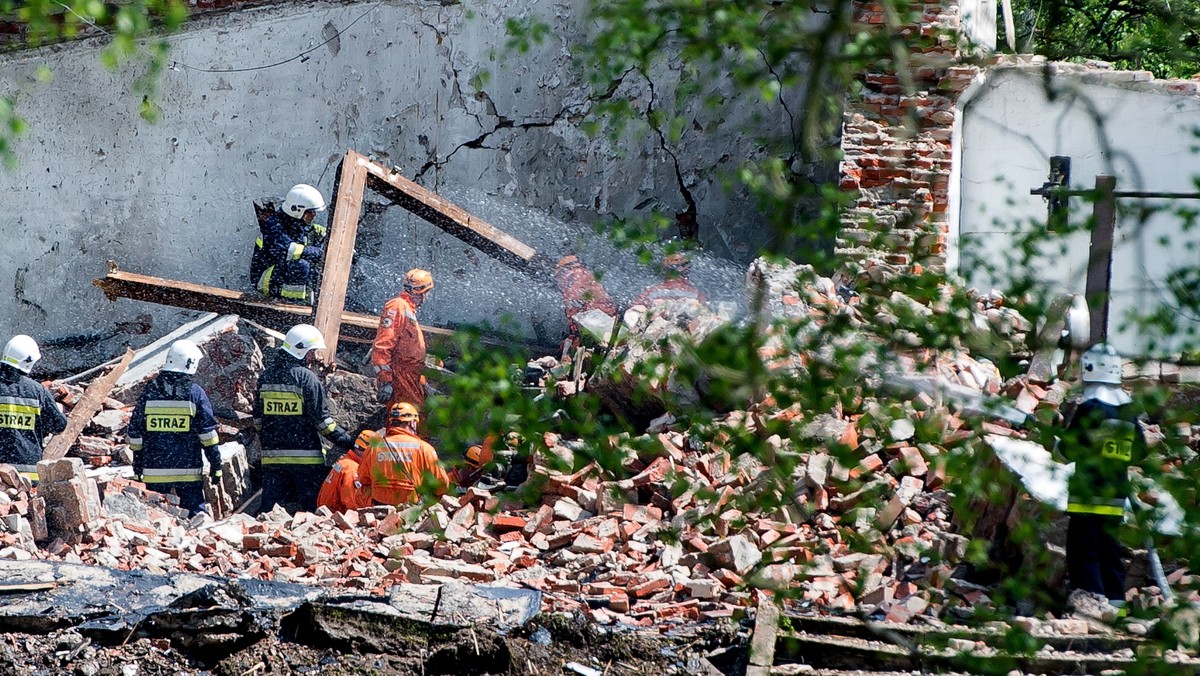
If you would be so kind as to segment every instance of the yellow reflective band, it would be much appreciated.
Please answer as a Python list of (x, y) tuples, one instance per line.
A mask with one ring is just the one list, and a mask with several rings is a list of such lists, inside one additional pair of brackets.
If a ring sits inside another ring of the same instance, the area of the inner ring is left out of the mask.
[(186, 414), (174, 415), (156, 415), (146, 415), (146, 428), (148, 432), (186, 432), (190, 430), (191, 424), (191, 416)]
[(1069, 503), (1067, 507), (1067, 513), (1090, 514), (1108, 516), (1124, 516), (1125, 510), (1123, 506), (1100, 505), (1090, 505), (1078, 503)]
[(0, 428), (27, 430), (34, 430), (37, 416), (40, 412), (40, 407), (35, 407), (9, 403), (0, 403)]
[(268, 391), (264, 390), (261, 394), (264, 415), (298, 416), (303, 414), (303, 397), (298, 394), (287, 392)]
[(301, 465), (321, 465), (325, 464), (324, 458), (320, 457), (263, 457), (260, 462), (264, 465), (288, 465), (292, 464)]
[(295, 285), (283, 285), (280, 290), (280, 297), (299, 300), (305, 300), (307, 297), (307, 287)]
[(168, 483), (183, 483), (198, 482), (203, 479), (193, 474), (177, 474), (173, 475), (158, 475), (154, 476), (148, 475), (143, 475), (143, 483), (147, 484)]
[(289, 245), (288, 252), (288, 259), (293, 261), (301, 259), (305, 246), (297, 242), (294, 242)]
[(255, 247), (260, 249), (264, 247), (264, 241), (262, 237), (261, 236), (257, 238), (256, 239), (255, 243)]
[(270, 281), (275, 265), (270, 266), (262, 273), (258, 282), (258, 289), (262, 295), (270, 295)]

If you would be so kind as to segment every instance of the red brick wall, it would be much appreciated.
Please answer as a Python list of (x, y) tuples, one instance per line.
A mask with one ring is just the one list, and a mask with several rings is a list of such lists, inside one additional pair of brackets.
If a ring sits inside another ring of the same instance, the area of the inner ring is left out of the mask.
[[(918, 14), (916, 23), (907, 23), (902, 30), (910, 46), (909, 87), (893, 68), (861, 73), (858, 78), (862, 90), (849, 95), (843, 121), (839, 178), (841, 187), (854, 193), (853, 203), (842, 215), (842, 231), (837, 241), (838, 254), (852, 261), (878, 257), (895, 264), (920, 266), (925, 269), (944, 270), (952, 137), (957, 99), (978, 73), (978, 67), (958, 64), (959, 0), (912, 2), (912, 11)], [(884, 15), (879, 3), (855, 1), (855, 18), (865, 30), (886, 31)]]

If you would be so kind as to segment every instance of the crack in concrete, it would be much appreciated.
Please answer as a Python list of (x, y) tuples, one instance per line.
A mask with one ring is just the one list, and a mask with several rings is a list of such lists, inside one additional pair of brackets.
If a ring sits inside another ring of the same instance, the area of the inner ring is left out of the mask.
[(679, 230), (679, 234), (682, 239), (698, 242), (699, 227), (697, 202), (685, 182), (679, 159), (675, 153), (668, 145), (666, 135), (660, 125), (653, 123), (655, 104), (657, 94), (654, 82), (644, 71), (638, 70), (649, 86), (650, 93), (646, 114), (647, 121), (658, 137), (660, 149), (672, 160), (678, 187), (686, 206), (685, 211), (675, 213), (676, 224)]

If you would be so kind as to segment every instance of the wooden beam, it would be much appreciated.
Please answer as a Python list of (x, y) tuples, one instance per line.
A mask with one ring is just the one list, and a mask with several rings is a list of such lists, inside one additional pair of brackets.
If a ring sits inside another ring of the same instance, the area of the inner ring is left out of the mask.
[[(94, 285), (102, 289), (109, 300), (124, 298), (189, 309), (226, 314), (235, 314), (273, 329), (285, 332), (294, 324), (312, 320), (312, 307), (267, 302), (257, 294), (249, 294), (220, 288), (121, 271), (114, 265), (106, 276), (93, 281)], [(342, 311), (340, 322), (340, 338), (351, 342), (370, 343), (374, 339), (379, 320), (377, 316)], [(444, 328), (422, 325), (427, 342), (452, 351), (456, 347), (452, 338), (455, 332)], [(508, 340), (485, 338), (483, 342), (489, 345), (502, 345), (533, 349), (531, 346)]]
[(410, 180), (371, 161), (366, 162), (367, 186), (393, 202), (499, 261), (519, 270), (526, 271), (539, 267), (538, 252), (514, 237)]
[(134, 355), (133, 351), (127, 348), (120, 362), (105, 375), (92, 381), (85, 391), (84, 395), (71, 411), (67, 425), (63, 432), (52, 437), (43, 454), (43, 459), (53, 460), (64, 457), (73, 445), (83, 430), (102, 407), (104, 401), (120, 377), (127, 369)]
[(356, 237), (366, 182), (366, 158), (353, 150), (348, 150), (341, 163), (331, 217), (330, 234), (324, 256), (324, 265), (320, 290), (318, 297), (314, 324), (325, 338), (327, 348), (318, 355), (318, 359), (327, 366), (335, 363), (340, 327), (340, 321), (344, 308)]
[(1089, 345), (1107, 341), (1111, 292), (1111, 272), (1116, 216), (1116, 202), (1114, 193), (1116, 185), (1116, 176), (1097, 175), (1095, 179), (1096, 199), (1093, 205), (1093, 224), (1091, 235), (1085, 296), (1090, 310), (1091, 330)]

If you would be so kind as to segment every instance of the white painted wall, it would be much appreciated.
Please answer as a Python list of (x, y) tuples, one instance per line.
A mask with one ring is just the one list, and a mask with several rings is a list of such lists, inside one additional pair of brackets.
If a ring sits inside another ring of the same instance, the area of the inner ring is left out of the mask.
[[(1096, 71), (1064, 64), (1050, 83), (1056, 98), (1049, 100), (1040, 66), (995, 68), (965, 102), (960, 147), (958, 239), (961, 250), (960, 272), (978, 287), (1001, 286), (1018, 271), (1007, 262), (1020, 235), (1046, 227), (1046, 202), (1028, 192), (1046, 182), (1051, 155), (1071, 156), (1072, 187), (1092, 188), (1096, 174), (1116, 175), (1118, 190), (1197, 191), (1195, 178), (1200, 168), (1196, 132), (1200, 119), (1200, 101), (1192, 84), (1145, 81), (1149, 74)], [(1113, 301), (1109, 332), (1111, 341), (1124, 353), (1173, 351), (1185, 346), (1181, 340), (1156, 345), (1153, 337), (1128, 323), (1128, 314), (1174, 302), (1161, 283), (1172, 269), (1200, 264), (1195, 249), (1200, 233), (1183, 228), (1185, 220), (1174, 209), (1200, 209), (1199, 201), (1121, 201), (1112, 275)], [(1049, 239), (1033, 271), (1059, 291), (1084, 292), (1088, 252), (1088, 233)], [(1072, 198), (1072, 223), (1082, 223), (1091, 215), (1091, 204)], [(1133, 212), (1140, 204), (1167, 208), (1147, 216)], [(1180, 316), (1185, 328), (1200, 329), (1200, 321)], [(1190, 93), (1168, 91), (1169, 86), (1189, 89)], [(994, 273), (984, 269), (989, 263), (1000, 268)]]
[[(311, 182), (330, 195), (337, 161), (350, 146), (390, 164), (524, 240), (555, 254), (578, 248), (609, 274), (616, 296), (633, 297), (650, 278), (628, 255), (611, 253), (587, 234), (598, 215), (643, 215), (656, 207), (671, 214), (684, 208), (674, 165), (654, 134), (627, 134), (618, 146), (585, 136), (580, 127), (587, 94), (572, 66), (568, 42), (559, 34), (520, 58), (505, 51), (504, 19), (531, 10), (563, 32), (581, 2), (493, 1), (443, 5), (435, 2), (323, 3), (274, 6), (200, 19), (171, 41), (178, 67), (165, 73), (161, 85), (162, 121), (151, 125), (138, 117), (140, 96), (130, 93), (139, 65), (109, 73), (97, 62), (98, 40), (3, 56), (0, 85), (32, 125), (32, 134), (15, 144), (21, 167), (0, 176), (8, 216), (0, 256), (0, 288), (13, 288), (0, 299), (0, 337), (22, 330), (43, 338), (100, 330), (151, 307), (125, 300), (111, 305), (90, 283), (112, 258), (127, 270), (232, 288), (245, 288), (250, 246), (257, 233), (250, 201), (283, 194), (294, 182)], [(527, 329), (536, 318), (561, 331), (561, 310), (552, 285), (514, 273), (396, 207), (364, 217), (360, 263), (351, 290), (351, 305), (374, 312), (394, 292), (405, 269), (420, 266), (433, 270), (439, 285), (422, 313), (430, 323), (474, 322), (510, 313)], [(786, 131), (785, 111), (731, 98), (724, 111), (696, 110), (675, 151), (686, 184), (700, 205), (701, 241), (718, 257), (749, 260), (769, 235), (755, 217), (752, 199), (742, 193), (727, 193), (721, 182), (758, 148), (741, 130), (749, 126)], [(741, 283), (738, 269), (717, 263), (699, 267), (700, 281)], [(655, 75), (658, 95), (669, 99), (681, 72), (670, 65)], [(339, 29), (346, 32), (303, 59), (263, 69), (320, 43)], [(178, 315), (155, 309), (160, 334)], [(45, 64), (55, 73), (50, 83), (39, 82), (36, 72)], [(648, 96), (647, 85), (631, 79), (624, 86)], [(203, 69), (242, 69), (214, 74)]]

